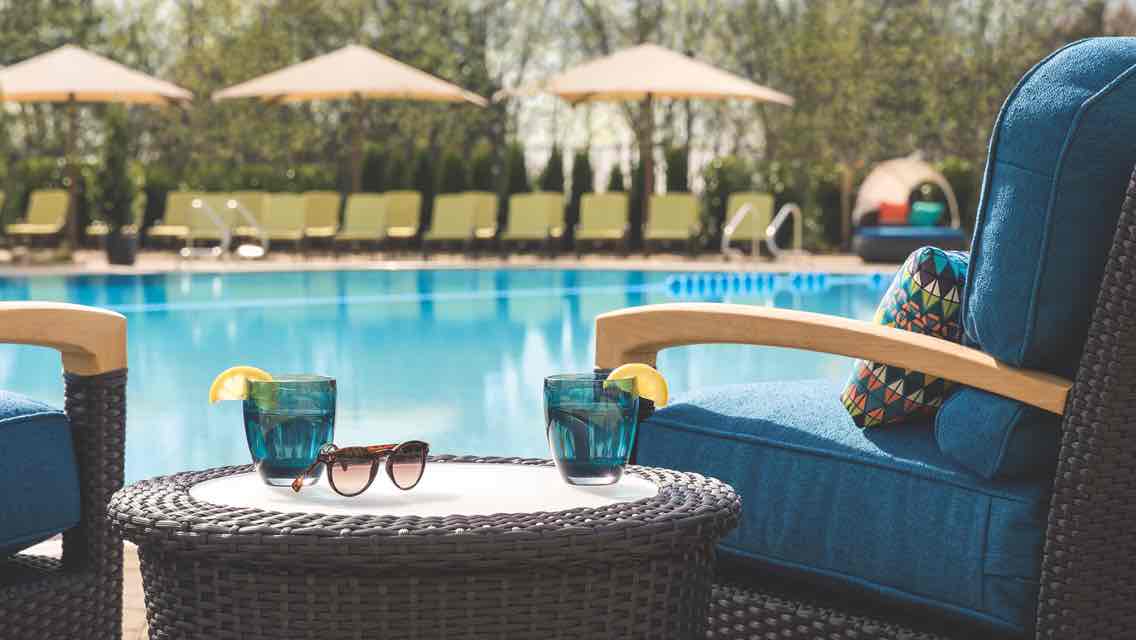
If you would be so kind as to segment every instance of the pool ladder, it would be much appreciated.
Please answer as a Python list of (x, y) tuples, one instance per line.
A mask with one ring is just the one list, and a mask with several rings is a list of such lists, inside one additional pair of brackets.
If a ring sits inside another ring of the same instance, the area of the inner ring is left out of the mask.
[[(795, 203), (786, 203), (778, 211), (765, 230), (763, 241), (774, 260), (787, 255), (809, 255), (800, 248), (803, 229), (803, 215), (800, 206)], [(746, 202), (730, 218), (723, 230), (721, 245), (721, 252), (725, 260), (743, 257), (742, 251), (731, 247), (732, 237), (745, 219), (753, 210), (752, 204)], [(784, 223), (791, 218), (793, 223), (793, 248), (789, 250), (781, 248), (776, 239), (776, 235)], [(751, 256), (755, 260), (759, 254), (759, 239), (756, 235), (752, 237)]]
[[(229, 255), (232, 242), (232, 231), (215, 209), (201, 198), (194, 198), (191, 203), (192, 208), (204, 214), (219, 231), (221, 238), (219, 244), (209, 247), (192, 247), (192, 236), (187, 237), (187, 245), (180, 250), (179, 255), (184, 259), (202, 257), (222, 258)], [(228, 198), (225, 204), (227, 208), (235, 210), (246, 225), (253, 229), (259, 241), (259, 245), (245, 244), (238, 246), (235, 253), (238, 257), (252, 259), (264, 257), (267, 253), (270, 239), (250, 211), (234, 198)]]

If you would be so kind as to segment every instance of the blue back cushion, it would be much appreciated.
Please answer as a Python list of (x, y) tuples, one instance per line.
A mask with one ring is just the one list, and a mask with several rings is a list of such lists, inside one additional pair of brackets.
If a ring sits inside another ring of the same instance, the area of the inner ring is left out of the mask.
[(63, 413), (48, 406), (19, 395), (0, 391), (0, 556), (15, 553), (76, 525), (80, 519), (80, 499), (78, 473), (69, 422)]
[(837, 582), (905, 601), (923, 604), (1005, 630), (1022, 631), (1033, 626), (1050, 480), (990, 481), (978, 477), (953, 463), (937, 449), (929, 422), (921, 422), (885, 429), (858, 429), (838, 399), (840, 384), (826, 380), (729, 386), (680, 395), (642, 424), (637, 435), (639, 463), (698, 472), (719, 478), (737, 488), (744, 504), (740, 526), (722, 541), (723, 550), (756, 563), (754, 571), (765, 572), (771, 567), (829, 583)]
[(1136, 161), (1136, 38), (1095, 38), (1071, 44), (1038, 63), (1019, 83), (1002, 108), (992, 136), (972, 247), (969, 284), (964, 301), (964, 324), (968, 340), (995, 357), (1011, 364), (1072, 376), (1079, 360), (1127, 183)]

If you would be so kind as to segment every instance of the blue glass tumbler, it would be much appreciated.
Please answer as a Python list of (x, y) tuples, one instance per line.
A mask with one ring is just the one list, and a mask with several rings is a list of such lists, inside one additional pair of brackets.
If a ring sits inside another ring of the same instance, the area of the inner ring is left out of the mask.
[(631, 452), (637, 427), (639, 400), (634, 379), (608, 380), (598, 374), (566, 374), (547, 377), (544, 382), (544, 393), (547, 436), (554, 461), (565, 481), (574, 485), (606, 485), (615, 483), (621, 478)]
[[(333, 441), (336, 406), (336, 383), (333, 378), (303, 374), (280, 375), (270, 381), (249, 380), (248, 396), (244, 403), (244, 419), (246, 436), (250, 452), (258, 472), (265, 483), (274, 486), (288, 486), (314, 462), (321, 447), (326, 443)], [(305, 480), (305, 484), (314, 484), (322, 473), (322, 464)]]

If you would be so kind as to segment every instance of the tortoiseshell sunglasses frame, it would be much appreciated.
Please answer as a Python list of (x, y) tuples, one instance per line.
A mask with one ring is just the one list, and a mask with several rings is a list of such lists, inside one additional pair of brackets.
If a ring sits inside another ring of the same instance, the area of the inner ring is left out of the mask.
[[(423, 441), (411, 440), (402, 443), (346, 447), (340, 448), (329, 442), (322, 446), (315, 461), (299, 476), (291, 484), (293, 491), (298, 493), (302, 488), (305, 480), (316, 468), (319, 464), (328, 464), (329, 484), (334, 491), (345, 497), (353, 497), (362, 494), (372, 485), (377, 474), (379, 463), (386, 457), (385, 469), (393, 485), (404, 491), (412, 489), (419, 483), (424, 472), (424, 465), (429, 453), (429, 444)], [(350, 494), (340, 492), (331, 478), (334, 464), (340, 462), (346, 471), (347, 465), (341, 460), (362, 460), (368, 458), (371, 462), (371, 474), (367, 483), (358, 493)], [(392, 454), (409, 445), (421, 446), (423, 451), (422, 456), (423, 469), (413, 484), (407, 487), (399, 485), (394, 476)]]

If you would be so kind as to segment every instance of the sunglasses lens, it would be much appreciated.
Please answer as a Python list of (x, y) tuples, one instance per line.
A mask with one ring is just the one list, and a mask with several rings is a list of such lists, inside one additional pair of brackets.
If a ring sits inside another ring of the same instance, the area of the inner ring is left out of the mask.
[(391, 454), (390, 467), (393, 482), (401, 489), (409, 489), (415, 486), (422, 476), (427, 454), (427, 447), (422, 443), (404, 443), (398, 450)]
[(334, 489), (339, 493), (346, 496), (353, 496), (362, 493), (369, 485), (372, 479), (372, 460), (355, 460), (339, 461), (328, 465), (329, 479)]

